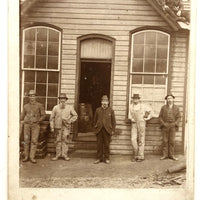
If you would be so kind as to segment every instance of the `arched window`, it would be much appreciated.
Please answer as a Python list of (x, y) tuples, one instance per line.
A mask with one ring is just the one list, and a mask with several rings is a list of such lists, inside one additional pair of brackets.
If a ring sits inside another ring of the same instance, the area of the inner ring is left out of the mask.
[(44, 26), (33, 26), (35, 27), (30, 27), (23, 30), (22, 51), (22, 67), (21, 65), (22, 73), (22, 102), (21, 100), (23, 106), (27, 101), (27, 95), (29, 90), (33, 88), (36, 92), (38, 102), (42, 103), (45, 107), (45, 111), (52, 111), (53, 106), (57, 104), (57, 98), (59, 93), (60, 73), (60, 60), (61, 38), (61, 32), (56, 29)]
[(135, 93), (139, 93), (141, 97), (143, 102), (151, 105), (156, 115), (158, 115), (160, 109), (164, 102), (164, 98), (167, 92), (168, 71), (169, 57), (170, 35), (164, 32), (155, 30), (146, 30), (144, 31), (140, 31), (132, 34), (131, 49), (131, 55), (130, 78), (130, 91), (129, 95), (130, 97)]

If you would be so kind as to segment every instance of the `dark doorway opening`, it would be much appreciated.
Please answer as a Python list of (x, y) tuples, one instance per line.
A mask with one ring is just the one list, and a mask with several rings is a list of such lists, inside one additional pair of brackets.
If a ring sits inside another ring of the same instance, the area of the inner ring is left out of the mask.
[(101, 98), (103, 95), (107, 95), (109, 99), (110, 95), (110, 91), (111, 71), (111, 62), (105, 61), (83, 61), (82, 59), (81, 64), (80, 84), (79, 97), (79, 132), (88, 132), (92, 131), (92, 122), (95, 111), (101, 104)]

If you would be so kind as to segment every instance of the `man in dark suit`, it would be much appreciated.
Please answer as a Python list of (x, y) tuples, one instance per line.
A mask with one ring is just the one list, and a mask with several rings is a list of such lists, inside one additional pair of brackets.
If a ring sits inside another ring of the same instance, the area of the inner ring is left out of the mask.
[(97, 136), (97, 160), (93, 163), (96, 164), (97, 164), (104, 160), (105, 160), (105, 163), (108, 164), (110, 163), (109, 155), (110, 151), (109, 148), (111, 137), (115, 132), (116, 123), (114, 111), (109, 107), (109, 101), (107, 96), (105, 95), (104, 95), (101, 100), (101, 107), (97, 108), (95, 113), (94, 120), (94, 124), (95, 132)]

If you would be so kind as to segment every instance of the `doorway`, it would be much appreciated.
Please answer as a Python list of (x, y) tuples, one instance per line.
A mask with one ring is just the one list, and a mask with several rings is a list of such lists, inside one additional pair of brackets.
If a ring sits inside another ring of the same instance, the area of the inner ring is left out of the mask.
[(79, 117), (79, 126), (78, 131), (81, 132), (91, 132), (93, 128), (92, 127), (93, 118), (96, 110), (101, 104), (101, 98), (103, 95), (107, 95), (109, 99), (110, 95), (111, 71), (111, 62), (107, 60), (96, 61), (92, 60), (81, 60), (81, 66), (79, 96), (79, 107), (78, 111)]

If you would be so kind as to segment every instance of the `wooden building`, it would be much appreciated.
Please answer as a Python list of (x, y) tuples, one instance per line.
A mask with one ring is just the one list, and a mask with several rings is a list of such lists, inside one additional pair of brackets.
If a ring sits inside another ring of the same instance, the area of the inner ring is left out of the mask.
[[(69, 104), (73, 104), (77, 112), (81, 115), (81, 105), (90, 105), (90, 113), (87, 119), (92, 118), (92, 113), (99, 104), (101, 95), (106, 94), (110, 97), (110, 104), (115, 112), (117, 124), (117, 135), (113, 136), (110, 148), (112, 154), (132, 154), (130, 135), (131, 124), (128, 120), (128, 112), (130, 100), (133, 93), (140, 93), (143, 101), (151, 105), (155, 113), (154, 118), (148, 122), (147, 127), (145, 152), (150, 153), (161, 153), (162, 137), (157, 118), (161, 106), (165, 103), (164, 98), (169, 91), (176, 97), (175, 102), (180, 108), (182, 119), (176, 137), (176, 151), (183, 152), (184, 145), (184, 131), (186, 104), (186, 96), (188, 57), (189, 30), (183, 28), (172, 18), (164, 13), (155, 0), (56, 0), (27, 0), (22, 2), (21, 11), (21, 106), (26, 102), (26, 95), (29, 89), (36, 89), (38, 100), (44, 104), (46, 112), (50, 114), (54, 105), (58, 103), (57, 95), (61, 92), (67, 93)], [(70, 146), (76, 150), (84, 148), (90, 150), (95, 149), (95, 139), (92, 129), (81, 130), (80, 116), (78, 121), (73, 128), (73, 139)], [(187, 10), (190, 2), (186, 1)]]

